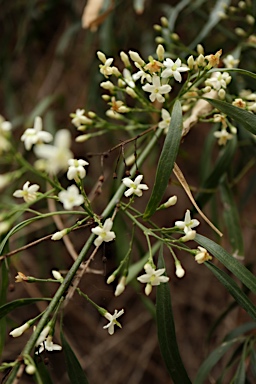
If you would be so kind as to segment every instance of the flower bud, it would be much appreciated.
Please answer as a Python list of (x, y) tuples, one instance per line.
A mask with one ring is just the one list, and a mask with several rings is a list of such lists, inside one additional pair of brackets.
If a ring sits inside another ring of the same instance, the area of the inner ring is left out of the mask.
[(162, 26), (168, 28), (169, 22), (168, 24), (168, 19), (167, 18), (163, 16), (163, 17), (160, 18), (160, 19)]
[(120, 57), (125, 66), (126, 67), (130, 67), (131, 65), (130, 60), (129, 62), (129, 58), (128, 56), (125, 52), (121, 51), (120, 53)]
[(148, 283), (145, 288), (145, 293), (148, 297), (151, 292), (152, 290), (152, 285)]
[(200, 67), (204, 66), (205, 62), (205, 59), (203, 55), (201, 54), (200, 54), (197, 59), (197, 65)]
[(191, 69), (192, 70), (194, 66), (195, 62), (194, 58), (191, 54), (191, 57), (190, 55), (187, 61), (187, 62), (189, 69)]
[(130, 50), (129, 53), (130, 57), (133, 61), (138, 63), (141, 67), (142, 66), (146, 63), (144, 61), (137, 52)]
[(202, 45), (200, 44), (198, 44), (197, 47), (197, 51), (199, 55), (202, 54), (200, 55), (204, 55), (204, 49)]
[(115, 279), (116, 278), (115, 274), (113, 274), (109, 276), (107, 280), (107, 284), (111, 284)]
[(98, 50), (97, 55), (100, 61), (101, 61), (104, 65), (106, 61), (106, 57), (105, 54), (100, 51), (99, 52)]
[(126, 283), (126, 277), (124, 276), (122, 276), (121, 279), (120, 279), (115, 291), (115, 295), (116, 297), (122, 294), (125, 289)]
[(176, 272), (175, 272), (177, 277), (180, 278), (181, 278), (185, 275), (185, 271), (181, 265), (179, 261), (178, 261), (175, 263), (176, 267)]
[(163, 46), (164, 45), (159, 44), (157, 47), (156, 52), (158, 59), (158, 60), (163, 61), (164, 59), (165, 50)]
[(54, 278), (54, 279), (63, 281), (63, 277), (62, 276), (60, 273), (61, 272), (55, 271), (57, 270), (52, 270), (52, 274)]
[(27, 374), (32, 375), (36, 372), (36, 369), (34, 365), (30, 364), (26, 366), (25, 370)]
[(19, 337), (20, 336), (30, 327), (29, 323), (27, 323), (23, 324), (23, 325), (19, 327), (14, 329), (14, 330), (9, 333), (9, 335), (10, 335), (15, 338), (15, 337)]
[(187, 232), (187, 234), (179, 239), (180, 240), (183, 242), (186, 242), (194, 239), (196, 235), (196, 231), (195, 230), (191, 230)]
[(164, 207), (167, 208), (176, 204), (177, 200), (177, 196), (175, 195), (171, 197), (166, 201), (168, 202), (164, 203)]
[(246, 36), (246, 32), (244, 31), (245, 30), (239, 27), (238, 27), (236, 28), (235, 29), (235, 33), (239, 36), (243, 37)]
[[(51, 240), (55, 240), (54, 241), (62, 239), (68, 232), (68, 229), (64, 229), (62, 230), (57, 232), (52, 235)], [(83, 136), (85, 136), (84, 134)]]
[(218, 91), (218, 95), (221, 100), (225, 99), (226, 95), (226, 91), (222, 88)]
[(101, 83), (100, 82), (100, 86), (104, 89), (111, 91), (114, 91), (115, 87), (113, 83), (110, 81), (106, 81)]
[(126, 87), (125, 91), (126, 91), (127, 94), (133, 98), (137, 98), (137, 95), (134, 90), (130, 87)]

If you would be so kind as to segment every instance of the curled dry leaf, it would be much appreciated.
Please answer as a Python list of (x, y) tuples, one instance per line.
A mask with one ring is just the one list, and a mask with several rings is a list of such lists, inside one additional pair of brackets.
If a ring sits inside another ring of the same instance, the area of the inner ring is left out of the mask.
[(114, 1), (111, 1), (111, 3), (109, 7), (106, 11), (101, 14), (100, 13), (101, 9), (103, 8), (104, 0), (88, 0), (83, 12), (82, 19), (82, 27), (86, 29), (88, 29), (88, 28), (92, 31), (96, 31), (99, 25), (102, 24), (105, 19), (112, 10), (114, 6)]

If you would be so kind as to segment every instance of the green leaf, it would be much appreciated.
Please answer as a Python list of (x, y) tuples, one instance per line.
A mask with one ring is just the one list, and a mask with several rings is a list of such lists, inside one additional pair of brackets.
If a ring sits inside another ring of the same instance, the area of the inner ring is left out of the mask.
[[(185, 368), (181, 359), (176, 339), (175, 325), (172, 310), (171, 297), (170, 292), (170, 288), (168, 283), (162, 283), (157, 287), (156, 306), (156, 311), (157, 327), (159, 344), (160, 348), (165, 364), (174, 384), (192, 384), (188, 376)], [(165, 268), (164, 261), (163, 257), (161, 252), (158, 263), (158, 268)]]
[(224, 101), (206, 98), (203, 98), (206, 100), (216, 108), (222, 112), (223, 113), (234, 119), (237, 123), (239, 123), (247, 130), (254, 134), (256, 134), (256, 115), (245, 110), (232, 105), (232, 104), (228, 103)]
[(233, 257), (224, 249), (219, 245), (211, 240), (201, 235), (197, 234), (195, 240), (200, 245), (208, 250), (210, 254), (214, 256), (229, 270), (250, 290), (254, 293), (256, 293), (256, 279), (254, 275), (243, 265), (239, 262)]
[(211, 353), (201, 366), (198, 371), (197, 375), (193, 383), (194, 384), (204, 384), (206, 378), (212, 369), (227, 351), (232, 347), (238, 342), (242, 340), (239, 339), (235, 339), (228, 342), (223, 343)]
[(239, 287), (235, 281), (225, 272), (221, 270), (213, 264), (208, 262), (205, 264), (218, 279), (221, 283), (229, 292), (235, 299), (242, 308), (255, 320), (256, 320), (256, 307), (249, 299), (246, 295)]
[(156, 210), (160, 203), (166, 189), (168, 185), (169, 179), (173, 169), (174, 163), (176, 159), (180, 143), (182, 131), (182, 112), (181, 105), (179, 99), (174, 104), (171, 116), (171, 120), (169, 128), (163, 147), (158, 164), (155, 181), (152, 193), (144, 214), (144, 219), (148, 219)]
[(213, 169), (207, 178), (200, 187), (208, 192), (200, 192), (196, 197), (196, 201), (200, 207), (203, 207), (206, 202), (210, 199), (215, 190), (218, 186), (220, 182), (221, 177), (225, 174), (231, 163), (236, 149), (237, 140), (235, 135), (227, 144), (223, 149), (218, 159), (217, 160)]
[(232, 246), (232, 250), (234, 255), (241, 257), (244, 255), (244, 250), (242, 232), (237, 205), (233, 197), (232, 192), (228, 184), (226, 178), (220, 185), (221, 196), (223, 204), (223, 214), (230, 242)]
[(8, 313), (17, 308), (23, 306), (27, 305), (32, 304), (39, 301), (51, 301), (51, 299), (49, 298), (25, 298), (23, 299), (18, 299), (6, 304), (1, 306), (0, 309), (0, 319), (1, 319), (7, 315)]
[(86, 376), (77, 358), (66, 339), (65, 338), (63, 332), (61, 332), (61, 340), (66, 362), (67, 367), (67, 371), (71, 384), (89, 384)]
[(225, 335), (224, 341), (228, 341), (238, 337), (243, 334), (251, 331), (256, 329), (256, 322), (247, 322), (249, 323), (245, 323), (239, 326), (233, 330), (226, 336)]

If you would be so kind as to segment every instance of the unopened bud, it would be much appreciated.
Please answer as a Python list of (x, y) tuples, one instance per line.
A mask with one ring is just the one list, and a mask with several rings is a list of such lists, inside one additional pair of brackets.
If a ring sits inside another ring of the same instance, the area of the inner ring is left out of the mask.
[(101, 83), (100, 82), (100, 86), (104, 89), (111, 91), (114, 91), (115, 87), (113, 83), (110, 81), (106, 81)]
[(157, 47), (156, 52), (158, 59), (158, 60), (163, 61), (164, 59), (165, 50), (163, 46), (164, 45), (159, 44)]
[(235, 33), (239, 36), (243, 37), (246, 36), (246, 32), (244, 31), (245, 30), (239, 27), (238, 27), (236, 28), (235, 29)]
[(129, 53), (130, 57), (133, 61), (138, 63), (141, 67), (142, 66), (146, 63), (144, 61), (137, 52), (130, 50)]
[(197, 65), (200, 67), (204, 66), (205, 62), (205, 58), (204, 58), (203, 54), (200, 54), (197, 59)]
[(195, 62), (194, 58), (191, 54), (191, 57), (190, 55), (187, 61), (188, 67), (192, 70), (194, 66)]
[(68, 232), (68, 230), (67, 229), (63, 229), (63, 230), (57, 232), (52, 235), (51, 240), (55, 240), (54, 241), (62, 239)]
[(218, 91), (218, 95), (221, 100), (225, 99), (226, 95), (226, 91), (222, 88)]
[(202, 54), (200, 55), (204, 55), (204, 49), (202, 45), (200, 44), (198, 44), (197, 47), (197, 51), (199, 55)]
[(117, 286), (115, 291), (115, 295), (116, 297), (122, 294), (125, 289), (126, 283), (126, 277), (124, 276), (122, 276)]
[(152, 285), (148, 283), (145, 288), (145, 293), (148, 297), (151, 292), (152, 290)]
[(255, 21), (255, 18), (251, 15), (247, 14), (249, 15), (246, 15), (246, 20), (249, 25), (253, 25)]
[(131, 65), (130, 60), (129, 62), (129, 58), (128, 56), (125, 52), (121, 51), (120, 53), (120, 57), (125, 66), (126, 67), (130, 67)]
[(19, 327), (14, 329), (14, 330), (9, 333), (9, 335), (10, 335), (15, 338), (15, 337), (19, 337), (20, 336), (30, 327), (29, 323), (27, 323), (23, 324), (23, 325)]
[(36, 369), (34, 365), (30, 364), (26, 366), (25, 370), (27, 374), (32, 375), (36, 372)]
[(107, 280), (107, 284), (111, 284), (115, 279), (116, 278), (115, 274), (113, 274), (109, 276)]
[(55, 279), (58, 280), (62, 280), (63, 282), (63, 278), (61, 274), (59, 274), (61, 273), (55, 270), (52, 270), (52, 274)]
[(178, 261), (175, 263), (176, 267), (176, 272), (175, 272), (177, 277), (180, 278), (181, 278), (185, 275), (185, 271), (181, 265), (179, 261)]
[(126, 91), (127, 94), (133, 98), (137, 98), (137, 95), (134, 90), (130, 87), (126, 87), (125, 91)]
[(195, 230), (191, 230), (187, 232), (187, 234), (179, 239), (180, 240), (183, 242), (188, 242), (186, 241), (194, 240), (194, 239), (196, 235), (196, 231)]
[(162, 26), (168, 28), (169, 22), (168, 24), (168, 19), (167, 18), (163, 16), (163, 17), (160, 18), (160, 19)]
[(100, 51), (99, 52), (98, 50), (97, 55), (100, 61), (101, 61), (104, 65), (106, 61), (106, 57), (105, 54)]

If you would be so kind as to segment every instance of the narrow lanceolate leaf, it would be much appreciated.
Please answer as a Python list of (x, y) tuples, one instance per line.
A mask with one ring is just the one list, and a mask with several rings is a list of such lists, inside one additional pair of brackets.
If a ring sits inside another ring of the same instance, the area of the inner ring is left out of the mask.
[(211, 271), (217, 278), (221, 283), (229, 292), (235, 299), (240, 306), (255, 320), (256, 320), (256, 309), (255, 305), (251, 302), (247, 296), (240, 288), (234, 280), (225, 272), (221, 270), (213, 264), (211, 263), (206, 263), (207, 266)]
[(226, 179), (221, 184), (220, 188), (223, 205), (223, 213), (226, 226), (228, 233), (229, 239), (232, 246), (233, 255), (238, 257), (243, 258), (244, 252), (243, 242), (242, 231), (240, 223), (238, 209), (231, 190)]
[[(46, 366), (44, 362), (41, 358), (36, 359), (38, 360), (36, 363), (37, 372), (38, 374), (36, 378), (37, 384), (39, 384), (41, 379), (41, 382), (44, 384), (53, 384), (53, 382), (50, 375), (49, 371)], [(39, 375), (39, 379), (38, 377)]]
[(206, 249), (215, 257), (230, 271), (250, 290), (256, 294), (256, 277), (243, 265), (233, 257), (219, 245), (211, 240), (201, 235), (197, 234), (195, 240), (199, 244)]
[(171, 116), (171, 122), (169, 128), (163, 147), (158, 164), (155, 181), (152, 193), (144, 214), (144, 219), (148, 219), (156, 210), (160, 203), (166, 189), (168, 185), (169, 179), (173, 169), (174, 163), (176, 159), (180, 143), (182, 131), (182, 112), (181, 105), (179, 99), (174, 104)]
[(89, 384), (86, 376), (75, 354), (67, 341), (64, 336), (63, 332), (61, 332), (61, 340), (64, 353), (67, 371), (69, 378), (71, 384)]
[(232, 118), (238, 123), (239, 123), (247, 130), (254, 134), (256, 134), (256, 115), (245, 110), (234, 106), (231, 104), (224, 101), (206, 98), (204, 99), (206, 100), (216, 108), (225, 114)]
[(207, 178), (200, 187), (203, 191), (199, 193), (196, 197), (196, 201), (201, 208), (203, 207), (206, 202), (210, 199), (215, 190), (218, 186), (220, 182), (221, 177), (225, 174), (231, 163), (236, 149), (237, 140), (235, 135), (227, 144), (217, 160), (213, 169)]
[[(176, 339), (175, 325), (173, 316), (172, 312), (172, 308), (169, 284), (167, 283), (162, 283), (157, 287), (156, 308), (157, 327), (159, 344), (160, 348), (165, 364), (174, 384), (192, 384), (188, 376), (180, 355)], [(161, 254), (159, 257), (158, 268), (165, 268), (163, 257)]]
[(234, 339), (230, 341), (222, 343), (221, 345), (212, 352), (204, 362), (199, 369), (196, 377), (193, 383), (194, 384), (204, 384), (207, 377), (212, 369), (217, 363), (224, 355), (227, 351), (240, 341), (240, 339)]
[(51, 301), (51, 299), (49, 298), (25, 298), (23, 299), (18, 299), (6, 304), (1, 306), (0, 309), (0, 319), (1, 319), (7, 315), (8, 313), (17, 308), (23, 306), (27, 305), (32, 304), (39, 301)]

